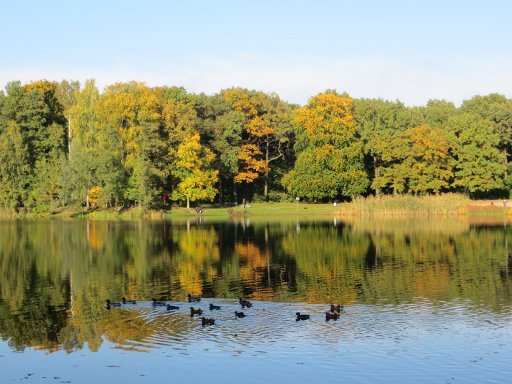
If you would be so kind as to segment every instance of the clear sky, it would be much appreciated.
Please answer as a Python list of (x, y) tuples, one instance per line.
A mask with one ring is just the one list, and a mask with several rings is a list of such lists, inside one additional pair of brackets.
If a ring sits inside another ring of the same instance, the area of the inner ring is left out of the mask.
[(496, 92), (512, 97), (512, 0), (381, 0), (237, 0), (84, 0), (80, 1), (34, 0), (0, 0), (0, 88), (12, 80), (29, 81), (44, 78), (51, 80), (95, 78), (100, 87), (119, 81), (137, 80), (152, 85), (179, 85), (193, 92), (214, 93), (224, 88), (237, 86), (277, 93), (287, 101), (303, 104), (311, 96), (327, 89), (347, 92), (354, 97), (398, 99), (409, 105), (422, 105), (432, 98), (445, 99), (458, 103), (475, 95)]

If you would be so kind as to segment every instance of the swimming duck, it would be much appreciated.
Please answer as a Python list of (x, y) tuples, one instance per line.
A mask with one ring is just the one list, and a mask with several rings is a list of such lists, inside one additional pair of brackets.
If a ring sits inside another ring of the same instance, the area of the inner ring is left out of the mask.
[(200, 302), (201, 298), (200, 296), (193, 296), (190, 294), (188, 294), (188, 302)]
[(190, 310), (191, 316), (198, 315), (202, 315), (203, 312), (202, 309), (195, 309), (192, 307), (190, 307)]
[(326, 317), (326, 321), (333, 320), (337, 320), (339, 317), (339, 313), (336, 312), (332, 313), (328, 311), (325, 312)]
[(310, 315), (308, 314), (302, 314), (299, 312), (297, 312), (296, 315), (296, 321), (298, 321), (310, 319)]
[(246, 308), (250, 308), (252, 307), (252, 303), (250, 301), (246, 300), (241, 297), (239, 299), (239, 303), (242, 307), (243, 308), (248, 307)]
[(203, 317), (201, 318), (202, 324), (203, 326), (208, 325), (213, 325), (215, 324), (215, 320), (212, 318), (207, 318)]
[(340, 314), (343, 310), (343, 306), (341, 305), (337, 305), (331, 304), (330, 308), (330, 312)]
[(221, 308), (221, 307), (210, 303), (209, 306), (210, 311), (213, 310), (220, 310)]
[(244, 312), (240, 312), (236, 311), (234, 313), (236, 317), (241, 318), (245, 317), (246, 315), (245, 316)]
[(127, 300), (124, 296), (122, 299), (122, 303), (125, 304), (136, 304), (136, 301), (134, 300)]
[(106, 302), (106, 307), (109, 311), (112, 307), (121, 307), (121, 303), (119, 302), (111, 302), (110, 299), (107, 299)]
[(165, 302), (161, 301), (157, 301), (156, 298), (154, 298), (152, 299), (153, 303), (153, 306), (166, 306), (167, 304)]
[(168, 311), (171, 310), (177, 310), (180, 308), (177, 306), (167, 304), (166, 307)]

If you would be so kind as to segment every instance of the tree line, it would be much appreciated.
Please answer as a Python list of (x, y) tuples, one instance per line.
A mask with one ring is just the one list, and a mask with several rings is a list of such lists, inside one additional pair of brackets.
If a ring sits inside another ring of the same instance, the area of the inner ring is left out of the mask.
[(287, 103), (276, 94), (239, 88), (226, 89), (212, 95), (190, 93), (180, 87), (151, 87), (139, 82), (118, 83), (107, 86), (101, 94), (94, 80), (56, 82), (42, 80), (24, 84), (17, 81), (8, 84), (0, 95), (0, 207), (44, 212), (72, 205), (116, 207), (134, 205), (144, 208), (162, 208), (174, 203), (186, 205), (208, 201), (224, 204), (244, 199), (274, 201), (299, 198), (311, 201), (346, 199), (368, 194), (437, 194), (447, 192), (459, 192), (477, 196), (507, 196), (512, 185), (508, 162), (512, 152), (512, 100), (498, 94), (472, 97), (459, 107), (445, 100), (430, 100), (426, 106), (408, 107), (399, 101), (356, 98), (330, 90), (314, 96), (303, 106)]

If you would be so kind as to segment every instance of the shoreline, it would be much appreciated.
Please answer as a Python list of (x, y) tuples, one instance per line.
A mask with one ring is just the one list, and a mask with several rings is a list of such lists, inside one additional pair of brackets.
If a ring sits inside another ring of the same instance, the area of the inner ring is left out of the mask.
[(29, 220), (48, 219), (71, 220), (75, 219), (131, 221), (136, 220), (152, 221), (173, 220), (196, 218), (234, 219), (245, 218), (272, 218), (304, 216), (311, 217), (348, 218), (352, 219), (374, 217), (380, 218), (407, 217), (440, 217), (445, 216), (456, 217), (475, 216), (479, 217), (512, 218), (512, 202), (508, 199), (480, 200), (472, 200), (459, 195), (447, 195), (443, 196), (428, 196), (422, 197), (406, 196), (357, 199), (351, 202), (336, 204), (299, 202), (301, 203), (255, 203), (246, 208), (241, 205), (226, 207), (204, 205), (202, 214), (197, 213), (194, 208), (173, 207), (169, 210), (142, 210), (136, 207), (121, 210), (117, 209), (96, 209), (87, 211), (69, 208), (57, 210), (51, 213), (36, 213), (18, 212), (14, 209), (0, 210), (0, 220), (8, 220), (25, 219)]

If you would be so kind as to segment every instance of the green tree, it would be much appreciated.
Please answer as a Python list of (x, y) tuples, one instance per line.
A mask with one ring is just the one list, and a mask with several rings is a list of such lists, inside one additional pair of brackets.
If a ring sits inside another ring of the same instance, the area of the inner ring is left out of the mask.
[(353, 112), (356, 130), (363, 143), (363, 149), (365, 154), (366, 166), (371, 177), (372, 182), (371, 186), (375, 191), (375, 195), (380, 196), (382, 187), (388, 183), (382, 181), (385, 174), (389, 174), (388, 168), (395, 166), (395, 153), (392, 154), (390, 144), (396, 140), (396, 136), (410, 126), (412, 118), (407, 109), (401, 102), (394, 102), (377, 99), (355, 99), (353, 103)]
[(388, 164), (379, 177), (375, 178), (374, 184), (383, 187), (392, 189), (396, 193), (410, 192), (415, 194), (438, 193), (449, 188), (449, 184), (453, 175), (448, 142), (445, 133), (440, 129), (423, 124), (397, 133), (389, 143), (389, 147), (383, 158)]
[(494, 132), (492, 124), (487, 120), (471, 113), (462, 113), (449, 119), (446, 127), (450, 136), (450, 144), (452, 148), (454, 175), (453, 187), (460, 188), (466, 193), (487, 192), (503, 188), (503, 180), (506, 169), (504, 158), (505, 154), (499, 151), (499, 136)]
[(499, 142), (498, 147), (504, 156), (502, 158), (506, 165), (506, 170), (505, 177), (508, 190), (512, 189), (512, 180), (511, 173), (509, 169), (509, 163), (512, 156), (512, 100), (508, 99), (504, 96), (499, 94), (491, 94), (484, 96), (476, 96), (464, 102), (461, 107), (461, 111), (471, 113), (475, 113), (491, 123), (493, 131), (499, 138)]
[(29, 155), (28, 146), (25, 141), (23, 136), (21, 127), (13, 121), (9, 121), (6, 127), (0, 129), (0, 206), (10, 208), (17, 208), (22, 206), (26, 200), (27, 196), (27, 190), (31, 179), (30, 178), (31, 171), (29, 163)]
[(65, 194), (64, 200), (80, 204), (85, 203), (86, 207), (89, 208), (89, 190), (96, 185), (101, 183), (98, 179), (97, 170), (101, 163), (109, 164), (108, 159), (104, 158), (106, 154), (110, 155), (110, 151), (103, 151), (107, 148), (100, 148), (100, 141), (101, 133), (99, 129), (99, 124), (97, 116), (97, 104), (100, 96), (95, 84), (94, 80), (87, 80), (84, 85), (83, 89), (74, 95), (74, 104), (69, 109), (68, 113), (69, 119), (69, 124), (72, 128), (74, 132), (70, 136), (71, 140), (68, 161), (68, 165), (64, 174), (63, 181)]

